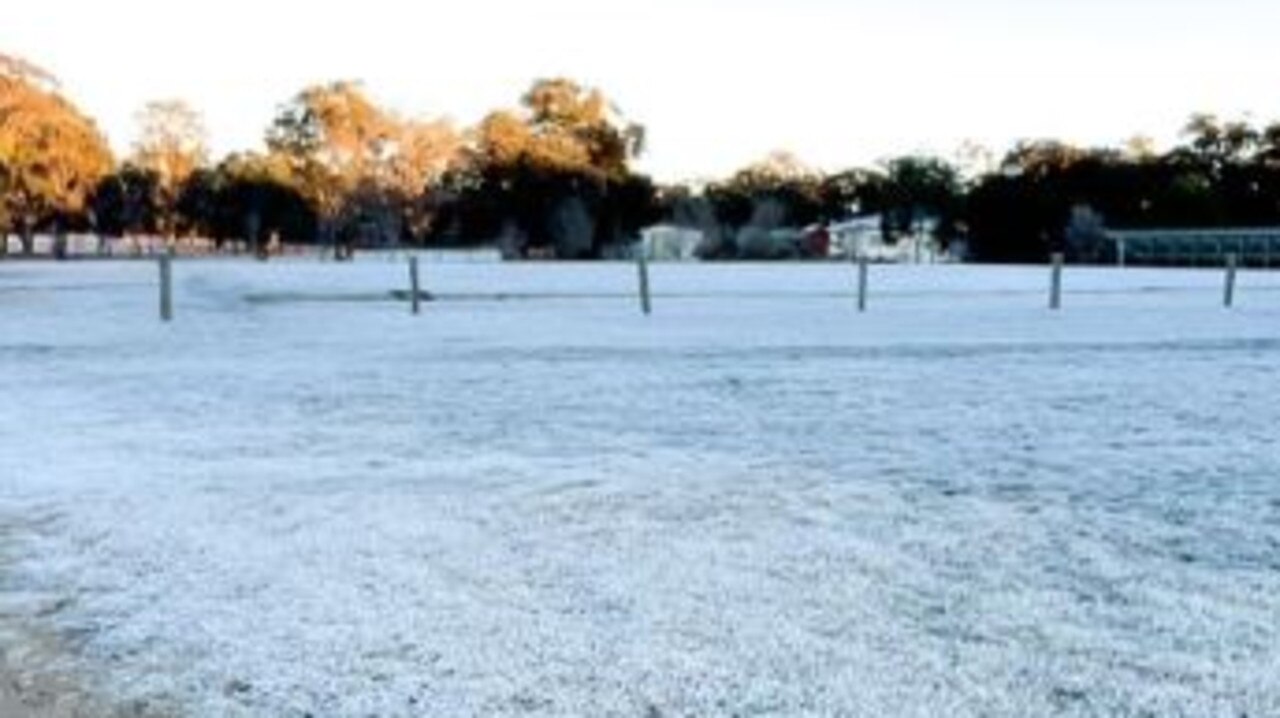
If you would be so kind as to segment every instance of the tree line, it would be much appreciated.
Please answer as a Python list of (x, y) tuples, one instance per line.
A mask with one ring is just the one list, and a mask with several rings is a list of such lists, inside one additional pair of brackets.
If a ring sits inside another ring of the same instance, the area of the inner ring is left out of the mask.
[(201, 115), (181, 100), (152, 102), (140, 110), (138, 138), (127, 157), (116, 159), (95, 123), (64, 94), (55, 76), (25, 59), (0, 54), (0, 234), (15, 233), (28, 254), (38, 232), (88, 231), (106, 235), (196, 236), (263, 249), (274, 242), (317, 243), (344, 257), (358, 246), (453, 246), (499, 243), (509, 255), (599, 258), (634, 242), (642, 228), (662, 222), (701, 231), (704, 240), (698, 251), (707, 258), (762, 257), (760, 239), (779, 229), (827, 225), (859, 216), (876, 216), (885, 242), (926, 232), (943, 246), (963, 240), (971, 257), (983, 261), (1038, 261), (1054, 250), (1085, 259), (1102, 258), (1101, 228), (1166, 228), (1280, 225), (1280, 123), (1260, 126), (1197, 114), (1186, 124), (1180, 145), (1160, 154), (1142, 140), (1117, 148), (1082, 148), (1054, 140), (1024, 141), (978, 172), (964, 172), (958, 163), (931, 156), (904, 156), (870, 167), (820, 174), (781, 152), (721, 180), (701, 185), (658, 185), (633, 167), (645, 148), (645, 128), (627, 119), (601, 91), (564, 79), (537, 80), (511, 109), (496, 110), (468, 129), (443, 120), (408, 117), (381, 106), (358, 83), (342, 81), (306, 87), (282, 104), (264, 134), (264, 148), (212, 159)]
[(281, 106), (264, 135), (265, 151), (237, 152), (212, 162), (201, 116), (183, 101), (151, 102), (138, 113), (139, 136), (129, 156), (117, 161), (95, 123), (66, 98), (53, 76), (26, 60), (0, 54), (0, 233), (18, 234), (25, 252), (31, 253), (36, 232), (90, 231), (115, 236), (134, 234), (240, 240), (264, 249), (271, 241), (323, 244), (342, 257), (358, 246), (461, 244), (502, 240), (518, 253), (544, 251), (572, 257), (592, 257), (635, 236), (639, 229), (660, 219), (655, 184), (630, 167), (643, 148), (644, 129), (624, 118), (600, 91), (563, 79), (537, 80), (514, 108), (494, 111), (475, 127), (461, 130), (446, 120), (408, 118), (375, 103), (359, 83), (343, 81), (305, 87)]

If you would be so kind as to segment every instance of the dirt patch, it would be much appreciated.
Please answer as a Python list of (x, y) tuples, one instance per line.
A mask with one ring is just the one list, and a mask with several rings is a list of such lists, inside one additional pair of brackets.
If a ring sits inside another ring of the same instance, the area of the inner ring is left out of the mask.
[(40, 609), (23, 601), (13, 601), (13, 594), (6, 595), (2, 576), (17, 527), (0, 525), (0, 718), (173, 718), (175, 712), (159, 710), (149, 704), (117, 705), (94, 690), (94, 683), (77, 668), (72, 649), (44, 619), (61, 608), (60, 601)]
[(56, 639), (31, 632), (6, 628), (0, 632), (2, 639), (0, 651), (0, 716), (7, 718), (129, 718), (154, 715), (107, 705), (93, 697), (77, 677), (58, 665), (64, 655)]

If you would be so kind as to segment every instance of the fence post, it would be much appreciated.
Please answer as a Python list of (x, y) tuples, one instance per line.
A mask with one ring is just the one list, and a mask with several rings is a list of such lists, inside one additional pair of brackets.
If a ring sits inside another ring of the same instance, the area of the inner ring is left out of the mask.
[(1224, 290), (1224, 306), (1232, 309), (1234, 302), (1237, 270), (1239, 261), (1238, 255), (1231, 253), (1226, 256), (1226, 272)]
[(868, 282), (868, 259), (864, 256), (858, 257), (858, 312), (865, 312), (867, 308)]
[(642, 241), (639, 248), (637, 265), (641, 306), (642, 311), (646, 316), (651, 314), (652, 307), (650, 293), (647, 249), (644, 242)]
[(419, 264), (417, 255), (409, 257), (409, 269), (411, 300), (411, 311), (414, 316), (420, 314), (420, 287)]
[(1050, 294), (1049, 306), (1051, 310), (1059, 310), (1061, 306), (1062, 272), (1063, 268), (1064, 256), (1061, 252), (1056, 252), (1051, 255), (1052, 264)]
[(159, 305), (160, 317), (162, 322), (168, 322), (172, 320), (173, 316), (172, 291), (172, 256), (166, 252), (159, 257), (160, 288)]

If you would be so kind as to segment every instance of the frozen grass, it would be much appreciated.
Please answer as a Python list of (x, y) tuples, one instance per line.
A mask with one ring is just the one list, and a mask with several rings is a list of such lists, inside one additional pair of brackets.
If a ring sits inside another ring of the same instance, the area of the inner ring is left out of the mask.
[(415, 319), (388, 294), (405, 286), (404, 266), (371, 260), (353, 265), (180, 262), (175, 324), (155, 322), (154, 265), (0, 265), (0, 524), (11, 531), (0, 588), (8, 613), (56, 627), (79, 649), (75, 661), (120, 700), (179, 706), (191, 715), (1076, 715), (1280, 715), (1280, 274), (1243, 273), (1237, 311), (1220, 308), (1221, 274), (1212, 271), (1070, 270), (1064, 312), (1047, 312), (1044, 268), (874, 267), (870, 313), (855, 314), (848, 266), (654, 266), (655, 316), (640, 317), (630, 265), (425, 265), (425, 288), (441, 297)]

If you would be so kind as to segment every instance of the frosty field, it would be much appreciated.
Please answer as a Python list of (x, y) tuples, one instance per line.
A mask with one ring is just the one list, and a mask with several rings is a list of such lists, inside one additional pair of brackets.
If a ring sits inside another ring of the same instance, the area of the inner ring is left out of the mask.
[(1242, 272), (1236, 310), (1222, 309), (1219, 271), (1068, 269), (1063, 312), (1047, 312), (1045, 268), (873, 267), (870, 312), (858, 315), (848, 265), (654, 265), (655, 315), (640, 316), (631, 265), (425, 264), (425, 287), (439, 296), (416, 317), (387, 293), (405, 287), (404, 264), (371, 259), (351, 264), (180, 261), (175, 265), (177, 321), (158, 323), (152, 263), (0, 263), (0, 640), (13, 661), (25, 630), (54, 631), (66, 640), (58, 666), (110, 701), (181, 716), (617, 715), (622, 716), (1280, 716), (1280, 273)]

